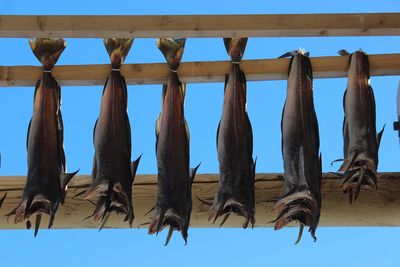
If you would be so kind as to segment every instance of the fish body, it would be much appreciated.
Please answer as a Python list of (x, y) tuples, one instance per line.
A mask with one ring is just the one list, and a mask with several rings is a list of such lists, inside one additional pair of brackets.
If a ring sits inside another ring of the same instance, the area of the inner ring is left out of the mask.
[(377, 184), (378, 149), (383, 130), (376, 135), (376, 121), (375, 100), (373, 90), (369, 83), (370, 78), (368, 57), (363, 51), (359, 50), (350, 55), (348, 74), (348, 83), (343, 102), (345, 115), (343, 124), (344, 154), (344, 160), (342, 165), (339, 170), (343, 175), (342, 187), (344, 191), (349, 193), (350, 202), (352, 202), (354, 192), (354, 199), (356, 199), (361, 187), (376, 190)]
[(252, 158), (253, 142), (252, 129), (248, 115), (246, 111), (246, 80), (245, 75), (240, 69), (239, 62), (241, 59), (245, 49), (247, 38), (236, 38), (238, 39), (225, 38), (224, 40), (227, 51), (232, 59), (232, 63), (229, 74), (227, 74), (225, 84), (223, 110), (217, 133), (217, 144), (218, 158), (220, 165), (220, 173), (219, 188), (210, 211), (209, 218), (216, 220), (219, 216), (226, 215), (221, 224), (221, 226), (232, 212), (245, 217), (244, 228), (250, 223), (254, 227), (255, 220), (254, 216), (255, 204), (254, 179), (255, 181), (255, 163)]
[(320, 218), (321, 198), (320, 188), (321, 186), (321, 158), (319, 154), (319, 135), (318, 124), (313, 102), (313, 82), (311, 62), (306, 54), (302, 51), (295, 51), (292, 56), (289, 68), (288, 83), (286, 101), (283, 110), (281, 126), (282, 132), (282, 152), (284, 164), (284, 194), (282, 198), (275, 203), (275, 210), (279, 211), (279, 215), (275, 222), (275, 230), (280, 229), (291, 221), (300, 221), (300, 232), (299, 237), (296, 243), (300, 240), (303, 227), (309, 225), (311, 235), (315, 239), (315, 232)]
[[(30, 45), (35, 55), (42, 63), (44, 70), (41, 78), (36, 84), (34, 96), (33, 114), (29, 126), (27, 138), (28, 166), (27, 182), (23, 190), (21, 203), (8, 215), (15, 215), (14, 221), (17, 223), (29, 218), (32, 214), (37, 214), (35, 234), (36, 236), (40, 222), (41, 212), (50, 215), (49, 229), (52, 225), (59, 204), (64, 202), (67, 184), (76, 173), (66, 173), (66, 166), (63, 145), (63, 124), (61, 112), (61, 91), (57, 82), (50, 72), (52, 68), (58, 59), (65, 47), (65, 43), (63, 39), (44, 39), (30, 39)], [(27, 225), (30, 225), (29, 220)]]
[(114, 212), (126, 215), (125, 219), (131, 227), (134, 217), (132, 199), (132, 188), (134, 179), (140, 158), (131, 163), (131, 131), (130, 124), (127, 112), (127, 87), (124, 79), (119, 70), (128, 53), (133, 41), (132, 39), (114, 39), (110, 38), (103, 41), (109, 53), (112, 64), (112, 69), (105, 84), (101, 101), (100, 114), (96, 122), (93, 135), (95, 152), (92, 174), (92, 184), (85, 194), (86, 198), (91, 198), (98, 197), (97, 205), (93, 214), (95, 220), (102, 219), (103, 223), (101, 227), (104, 226), (110, 213)]
[(167, 82), (163, 87), (162, 104), (162, 110), (156, 122), (156, 150), (158, 173), (158, 186), (157, 199), (149, 229), (150, 234), (157, 233), (168, 225), (170, 228), (166, 243), (168, 243), (174, 229), (180, 231), (183, 238), (187, 243), (188, 229), (192, 207), (191, 186), (198, 166), (194, 169), (190, 171), (189, 164), (190, 160), (189, 153), (189, 130), (184, 117), (184, 109), (185, 87), (179, 80), (177, 69), (181, 60), (185, 42), (185, 39), (159, 39), (157, 44), (164, 55), (170, 68), (170, 70)]

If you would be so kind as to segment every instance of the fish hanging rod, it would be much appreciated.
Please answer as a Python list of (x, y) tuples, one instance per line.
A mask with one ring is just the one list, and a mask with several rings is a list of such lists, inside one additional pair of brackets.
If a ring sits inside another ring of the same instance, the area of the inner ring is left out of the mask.
[[(103, 85), (111, 68), (109, 64), (103, 64), (99, 65), (73, 65), (55, 66), (53, 69), (53, 75), (62, 86), (82, 86)], [(225, 74), (229, 71), (230, 61), (212, 61), (208, 62), (182, 62), (178, 71), (181, 82), (194, 83), (221, 82), (225, 81)], [(245, 74), (248, 81), (271, 80), (283, 80), (287, 79), (287, 70), (290, 59), (283, 58), (279, 59), (268, 59), (246, 60), (241, 61), (240, 65)], [(121, 71), (126, 80), (127, 84), (133, 85), (144, 84), (160, 84), (166, 81), (168, 73), (168, 66), (164, 63), (155, 63), (153, 64), (125, 64), (121, 67)], [(42, 68), (34, 66), (0, 66), (0, 87), (34, 86), (42, 73)], [(331, 56), (329, 57), (312, 57), (311, 61), (314, 73), (314, 78), (332, 78), (347, 77), (348, 60), (348, 56)], [(400, 75), (400, 54), (377, 54), (369, 56), (371, 71), (372, 76)]]
[(345, 36), (400, 36), (400, 13), (349, 13), (347, 14), (268, 14), (246, 15), (144, 15), (138, 16), (130, 15), (124, 16), (94, 15), (53, 15), (49, 16), (43, 15), (0, 15), (0, 37), (17, 37), (21, 38), (34, 37), (94, 38), (116, 37), (135, 38), (182, 37), (268, 37)]
[[(379, 173), (379, 187), (377, 192), (366, 191), (362, 193), (357, 201), (351, 205), (348, 204), (348, 196), (340, 190), (340, 179), (334, 173), (324, 173), (321, 190), (325, 200), (322, 206), (320, 226), (400, 226), (400, 213), (398, 212), (400, 203), (400, 173), (393, 172), (389, 173)], [(88, 187), (91, 182), (90, 175), (81, 175), (73, 178), (70, 183), (67, 192), (67, 198), (64, 205), (60, 206), (57, 215), (57, 222), (53, 227), (62, 229), (75, 228), (98, 228), (100, 224), (90, 219), (82, 220), (93, 212), (94, 205), (81, 197), (74, 197), (75, 194)], [(274, 201), (267, 201), (268, 198), (281, 196), (283, 174), (275, 173), (258, 173), (256, 177), (255, 189), (256, 227), (274, 227), (267, 223), (275, 218), (276, 213), (272, 211)], [(192, 189), (193, 209), (191, 217), (191, 227), (219, 227), (219, 222), (214, 224), (207, 220), (209, 207), (197, 199), (208, 199), (213, 197), (218, 187), (218, 174), (197, 174)], [(134, 228), (143, 223), (148, 222), (149, 215), (145, 215), (154, 204), (157, 190), (157, 175), (137, 175), (133, 189), (133, 202), (135, 213)], [(4, 192), (8, 192), (7, 197), (0, 211), (0, 229), (25, 229), (25, 224), (14, 224), (11, 219), (8, 223), (4, 215), (19, 203), (22, 189), (27, 181), (25, 176), (1, 176), (0, 181), (0, 197)], [(128, 224), (122, 220), (124, 216), (111, 215), (106, 226), (112, 228), (128, 228)], [(223, 227), (242, 227), (243, 217), (231, 215)], [(43, 216), (43, 227), (46, 227), (48, 218)], [(147, 224), (140, 227), (146, 228)]]

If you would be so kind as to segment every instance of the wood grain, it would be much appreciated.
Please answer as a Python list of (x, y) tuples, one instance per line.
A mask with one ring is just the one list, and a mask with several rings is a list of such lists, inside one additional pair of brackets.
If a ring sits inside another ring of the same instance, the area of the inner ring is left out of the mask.
[[(400, 226), (400, 173), (380, 173), (378, 181), (378, 189), (377, 193), (362, 191), (357, 201), (350, 206), (347, 196), (340, 189), (337, 175), (330, 173), (325, 173), (322, 184), (322, 208), (320, 226)], [(90, 219), (82, 220), (93, 211), (94, 206), (87, 201), (79, 197), (74, 198), (73, 196), (88, 186), (90, 178), (87, 174), (73, 179), (69, 187), (66, 203), (60, 207), (53, 228), (96, 228), (100, 225)], [(276, 215), (272, 210), (273, 203), (268, 199), (280, 197), (282, 187), (282, 174), (256, 174), (256, 227), (272, 227), (268, 222), (274, 219)], [(197, 198), (206, 199), (212, 198), (217, 190), (218, 182), (218, 174), (199, 174), (196, 178), (193, 187), (193, 210), (191, 220), (191, 227), (219, 227), (218, 221), (214, 225), (207, 221), (208, 206), (200, 202)], [(134, 227), (147, 222), (150, 215), (144, 215), (154, 205), (157, 187), (155, 175), (138, 175), (136, 179), (133, 192), (134, 208), (135, 214)], [(0, 180), (0, 197), (4, 191), (9, 193), (0, 211), (0, 229), (18, 229), (25, 228), (24, 224), (14, 224), (11, 218), (8, 222), (4, 215), (16, 207), (20, 199), (21, 191), (25, 183), (25, 177), (17, 176), (2, 176)], [(123, 216), (112, 215), (108, 221), (107, 228), (127, 228), (128, 224), (123, 221)], [(243, 218), (233, 215), (228, 220), (224, 227), (242, 227)], [(46, 221), (48, 217), (44, 216)]]
[(355, 13), (353, 14), (280, 14), (238, 15), (175, 15), (115, 16), (103, 15), (91, 16), (73, 15), (65, 16), (43, 15), (39, 16), (33, 15), (0, 15), (0, 37), (60, 37), (85, 38), (123, 37), (127, 38), (186, 37), (263, 37), (272, 36), (276, 37), (313, 36), (369, 36), (400, 35), (400, 13)]
[[(52, 73), (62, 86), (84, 86), (103, 85), (111, 68), (107, 63), (103, 65), (75, 65), (55, 66)], [(178, 70), (180, 79), (184, 82), (189, 83), (223, 82), (231, 64), (229, 61), (211, 61), (207, 62), (183, 62)], [(241, 68), (245, 73), (248, 81), (269, 80), (285, 80), (287, 77), (289, 59), (283, 58), (281, 59), (271, 59), (243, 60), (241, 63)], [(160, 84), (165, 82), (168, 72), (168, 66), (164, 63), (154, 63), (152, 64), (126, 64), (122, 66), (121, 71), (126, 80), (127, 84), (133, 85), (148, 84)], [(0, 66), (0, 86), (6, 87), (25, 86), (34, 86), (41, 75), (41, 67), (29, 66)], [(311, 57), (311, 61), (313, 69), (314, 78), (330, 78), (347, 77), (348, 61), (348, 56), (330, 56), (328, 57)], [(371, 76), (400, 75), (400, 54), (376, 54), (369, 56)]]

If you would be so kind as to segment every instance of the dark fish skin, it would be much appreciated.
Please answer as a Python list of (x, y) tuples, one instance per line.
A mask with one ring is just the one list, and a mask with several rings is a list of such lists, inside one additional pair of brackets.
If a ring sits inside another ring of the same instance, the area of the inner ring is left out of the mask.
[(157, 233), (164, 228), (169, 226), (169, 232), (165, 245), (167, 245), (174, 229), (180, 231), (185, 242), (187, 242), (188, 230), (192, 206), (191, 186), (198, 166), (190, 171), (189, 166), (190, 159), (189, 154), (189, 131), (184, 116), (184, 108), (185, 88), (180, 81), (176, 71), (181, 60), (182, 54), (184, 49), (185, 39), (167, 39), (158, 39), (157, 44), (167, 61), (170, 69), (167, 84), (163, 86), (162, 106), (162, 110), (156, 123), (156, 149), (158, 172), (158, 186), (157, 199), (149, 229), (150, 234)]
[(218, 157), (220, 165), (220, 173), (219, 188), (209, 214), (209, 220), (214, 219), (214, 223), (219, 216), (226, 215), (221, 224), (221, 226), (232, 212), (245, 217), (243, 228), (247, 227), (250, 222), (253, 227), (255, 223), (254, 213), (255, 209), (255, 192), (254, 188), (255, 174), (255, 163), (252, 157), (253, 143), (252, 128), (246, 110), (246, 80), (245, 75), (240, 69), (239, 63), (244, 52), (247, 41), (247, 38), (236, 38), (238, 39), (225, 38), (224, 40), (227, 51), (233, 61), (229, 73), (226, 77), (223, 110), (217, 133), (217, 145)]
[(320, 218), (321, 198), (320, 186), (321, 184), (321, 158), (319, 155), (319, 135), (318, 124), (313, 102), (313, 80), (311, 63), (307, 55), (302, 51), (295, 51), (292, 56), (289, 69), (288, 83), (286, 100), (283, 111), (281, 124), (282, 134), (282, 152), (284, 164), (284, 194), (282, 198), (276, 202), (274, 209), (278, 211), (279, 215), (275, 221), (275, 230), (279, 230), (291, 221), (300, 221), (300, 231), (298, 239), (296, 243), (300, 242), (301, 235), (304, 225), (309, 226), (309, 230), (315, 241), (315, 232)]
[(0, 200), (0, 209), (3, 204), (6, 198), (7, 194), (6, 192), (4, 195)]
[(92, 184), (86, 192), (85, 197), (90, 198), (98, 197), (97, 205), (92, 215), (96, 221), (100, 219), (103, 221), (100, 229), (104, 226), (110, 213), (113, 212), (126, 215), (125, 220), (132, 227), (134, 217), (132, 199), (132, 188), (140, 157), (131, 164), (131, 131), (130, 124), (127, 112), (127, 87), (124, 79), (119, 70), (131, 47), (133, 39), (116, 39), (110, 38), (103, 41), (110, 56), (112, 68), (104, 87), (101, 103), (100, 114), (96, 122), (93, 135), (94, 141), (95, 152), (92, 175)]
[(52, 226), (59, 203), (63, 203), (65, 198), (67, 185), (70, 180), (78, 172), (70, 173), (65, 173), (66, 167), (63, 145), (63, 125), (60, 107), (61, 99), (61, 91), (59, 85), (50, 72), (52, 68), (58, 59), (65, 47), (65, 41), (62, 39), (30, 39), (30, 45), (34, 54), (42, 63), (44, 70), (41, 79), (37, 82), (35, 90), (33, 114), (29, 126), (27, 138), (28, 164), (28, 170), (27, 181), (22, 194), (22, 198), (20, 204), (8, 215), (15, 215), (14, 222), (18, 223), (28, 218), (27, 226), (30, 226), (29, 217), (34, 214), (37, 214), (35, 226), (35, 237), (38, 230), (42, 213), (47, 213), (50, 217), (49, 228)]
[(375, 102), (373, 90), (369, 83), (370, 78), (368, 57), (362, 50), (354, 52), (350, 56), (348, 75), (348, 83), (343, 102), (345, 115), (343, 125), (344, 153), (344, 161), (338, 172), (343, 172), (342, 188), (344, 192), (349, 193), (350, 204), (353, 200), (353, 193), (356, 200), (361, 188), (373, 190), (377, 190), (377, 179), (378, 151), (383, 129), (380, 133), (376, 134), (376, 121)]

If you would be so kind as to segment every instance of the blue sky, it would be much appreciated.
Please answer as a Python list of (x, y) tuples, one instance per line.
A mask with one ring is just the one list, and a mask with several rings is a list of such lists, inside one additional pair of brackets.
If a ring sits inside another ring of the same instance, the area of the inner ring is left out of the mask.
[[(42, 266), (69, 266), (75, 265), (101, 266), (136, 264), (143, 266), (170, 264), (177, 266), (208, 266), (220, 263), (232, 266), (277, 264), (304, 266), (342, 266), (348, 265), (381, 266), (393, 266), (398, 254), (396, 248), (400, 239), (400, 228), (336, 228), (320, 227), (317, 231), (318, 240), (315, 244), (308, 235), (304, 235), (302, 242), (296, 246), (292, 245), (298, 233), (296, 227), (275, 232), (270, 228), (260, 228), (252, 230), (234, 229), (190, 229), (188, 245), (184, 246), (179, 234), (174, 235), (168, 247), (163, 247), (166, 232), (156, 236), (148, 236), (146, 230), (104, 230), (99, 233), (95, 230), (43, 230), (35, 240), (31, 231), (0, 231), (0, 251), (3, 265), (24, 266), (36, 262)], [(52, 1), (0, 1), (0, 14), (208, 14), (311, 13), (400, 12), (399, 1), (336, 1), (244, 1), (240, 4), (233, 1), (134, 1), (95, 1), (69, 1), (63, 4)], [(248, 82), (248, 110), (254, 133), (254, 156), (258, 157), (257, 172), (283, 172), (280, 145), (280, 118), (286, 91), (286, 81)], [(102, 86), (87, 87), (66, 87), (62, 88), (65, 147), (68, 169), (72, 171), (79, 168), (81, 174), (90, 174), (93, 154), (92, 133), (94, 123), (98, 115)], [(204, 84), (188, 84), (187, 89), (185, 114), (191, 131), (191, 165), (202, 162), (199, 173), (214, 173), (219, 170), (215, 147), (215, 135), (222, 107), (223, 83)], [(250, 38), (243, 59), (273, 58), (302, 46), (314, 56), (336, 55), (339, 49), (355, 50), (361, 48), (368, 53), (399, 53), (400, 37), (332, 37), (328, 38)], [(2, 166), (0, 175), (24, 175), (27, 171), (25, 142), (27, 126), (32, 113), (33, 88), (0, 88), (0, 121), (3, 126), (0, 136), (0, 150), (2, 154)], [(133, 159), (144, 153), (137, 173), (156, 173), (154, 122), (160, 110), (161, 85), (141, 86), (129, 86), (129, 113), (132, 130)], [(319, 124), (324, 171), (335, 171), (339, 166), (330, 167), (330, 162), (342, 156), (341, 126), (343, 117), (342, 98), (347, 79), (321, 79), (314, 82), (314, 98)], [(397, 136), (392, 129), (392, 123), (396, 118), (396, 89), (400, 77), (372, 77), (371, 84), (375, 90), (378, 129), (387, 123), (380, 150), (380, 171), (398, 171), (399, 151)], [(110, 63), (101, 39), (67, 39), (67, 47), (57, 64), (83, 64)], [(215, 38), (187, 39), (183, 61), (222, 60), (228, 59), (221, 39)], [(0, 39), (0, 65), (38, 65), (26, 39)], [(156, 47), (154, 39), (136, 39), (125, 63), (164, 62), (163, 57)]]

